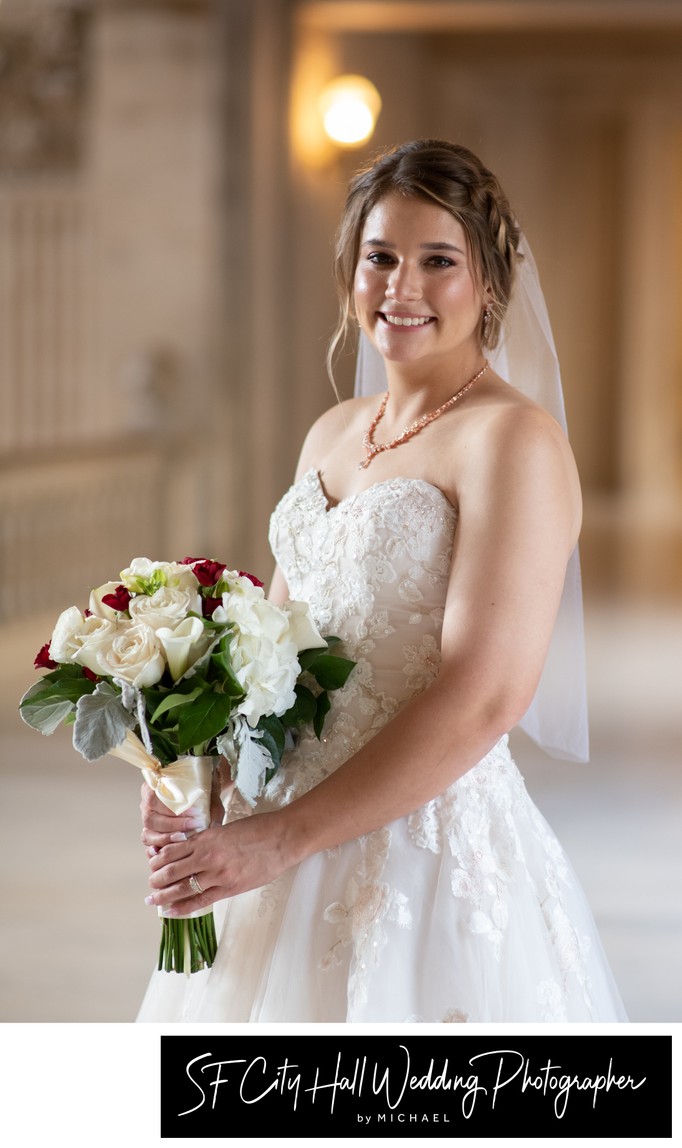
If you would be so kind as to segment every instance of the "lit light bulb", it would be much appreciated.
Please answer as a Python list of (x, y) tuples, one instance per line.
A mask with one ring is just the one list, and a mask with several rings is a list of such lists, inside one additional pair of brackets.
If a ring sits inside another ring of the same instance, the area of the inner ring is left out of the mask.
[(341, 147), (358, 147), (369, 139), (372, 134), (381, 106), (381, 99), (377, 90), (366, 78), (356, 75), (344, 75), (330, 82), (324, 89), (320, 97), (320, 107), (325, 131), (331, 140)]

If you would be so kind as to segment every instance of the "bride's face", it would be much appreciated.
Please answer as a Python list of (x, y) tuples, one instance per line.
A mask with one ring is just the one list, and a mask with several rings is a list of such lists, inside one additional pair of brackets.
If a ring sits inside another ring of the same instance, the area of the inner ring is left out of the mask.
[(431, 359), (435, 363), (458, 352), (469, 356), (479, 350), (480, 321), (485, 301), (475, 283), (465, 229), (447, 210), (429, 201), (391, 193), (381, 200), (368, 215), (363, 231), (354, 281), (355, 311), (359, 324), (385, 359), (406, 364)]

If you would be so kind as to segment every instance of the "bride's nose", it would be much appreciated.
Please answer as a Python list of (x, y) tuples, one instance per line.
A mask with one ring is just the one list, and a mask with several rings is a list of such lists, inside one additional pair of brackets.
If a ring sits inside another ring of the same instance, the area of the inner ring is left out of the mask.
[(418, 268), (405, 264), (400, 264), (392, 270), (386, 285), (386, 297), (398, 302), (413, 301), (422, 297), (422, 286), (420, 273)]

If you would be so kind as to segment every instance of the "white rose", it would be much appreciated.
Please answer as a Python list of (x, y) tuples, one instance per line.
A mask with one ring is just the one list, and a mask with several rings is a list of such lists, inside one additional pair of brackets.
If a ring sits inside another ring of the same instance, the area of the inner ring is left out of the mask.
[(163, 649), (173, 681), (177, 681), (207, 650), (212, 640), (212, 635), (206, 630), (200, 618), (186, 618), (173, 628), (163, 627), (156, 630), (156, 636)]
[(99, 626), (86, 636), (75, 659), (98, 675), (116, 677), (138, 687), (151, 686), (159, 681), (165, 671), (165, 660), (161, 646), (154, 631), (143, 623), (133, 622), (117, 625), (101, 619), (88, 619), (88, 622), (99, 621)]
[(131, 625), (127, 621), (121, 625), (112, 620), (98, 617), (94, 615), (84, 619), (78, 631), (74, 636), (75, 650), (71, 660), (85, 666), (93, 672), (99, 674), (109, 674), (102, 659), (101, 651), (108, 651), (116, 634), (120, 632), (122, 628)]
[(328, 644), (320, 634), (313, 620), (309, 607), (307, 603), (290, 600), (285, 604), (284, 609), (289, 618), (290, 628), (290, 634), (297, 646), (297, 651), (316, 648), (325, 648)]
[(189, 612), (201, 613), (201, 597), (195, 589), (183, 589), (165, 586), (150, 595), (139, 594), (131, 598), (128, 609), (132, 620), (144, 623), (156, 631), (163, 627), (173, 628), (187, 617)]
[(190, 566), (181, 563), (152, 561), (147, 558), (135, 558), (130, 565), (120, 573), (120, 582), (133, 593), (152, 593), (163, 586), (196, 591), (199, 585), (198, 581)]
[(49, 651), (50, 657), (53, 661), (62, 663), (72, 661), (80, 646), (74, 637), (82, 627), (84, 620), (83, 613), (73, 605), (61, 613), (55, 625), (51, 639)]

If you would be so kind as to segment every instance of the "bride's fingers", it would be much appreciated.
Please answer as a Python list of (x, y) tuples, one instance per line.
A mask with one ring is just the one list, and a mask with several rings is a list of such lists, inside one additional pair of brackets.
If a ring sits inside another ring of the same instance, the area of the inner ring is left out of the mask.
[(184, 877), (189, 877), (196, 867), (196, 863), (192, 859), (191, 847), (188, 841), (177, 843), (167, 841), (150, 860), (150, 865), (155, 886), (160, 888), (180, 880)]
[(145, 898), (145, 904), (163, 907), (165, 915), (174, 916), (184, 916), (204, 908), (208, 908), (223, 895), (219, 887), (209, 885), (209, 874), (199, 874), (195, 876), (201, 888), (201, 892), (197, 894), (196, 890), (190, 883), (189, 877), (179, 881), (161, 890), (155, 890)]
[(146, 783), (142, 785), (141, 794), (140, 809), (144, 829), (158, 833), (172, 834), (176, 832), (182, 832), (187, 833), (206, 828), (207, 822), (205, 814), (198, 808), (192, 807), (181, 814), (176, 815), (163, 804), (151, 788)]
[(196, 812), (190, 810), (185, 814), (176, 815), (168, 812), (164, 814), (158, 813), (148, 813), (143, 816), (143, 827), (145, 831), (165, 834), (169, 836), (175, 833), (188, 833), (207, 828), (208, 824), (205, 818)]
[[(165, 878), (162, 887), (157, 887), (152, 876), (150, 880), (151, 892), (145, 899), (147, 904), (161, 906), (181, 905), (183, 914), (213, 903), (207, 887), (210, 883), (209, 874), (198, 874), (192, 873), (167, 883)], [(169, 865), (167, 869), (172, 870)], [(187, 903), (191, 901), (191, 906)]]
[(145, 828), (141, 835), (142, 844), (148, 849), (152, 848), (158, 850), (173, 842), (174, 839), (179, 840), (186, 840), (186, 835), (182, 834), (179, 836), (176, 834), (162, 833), (154, 832)]

